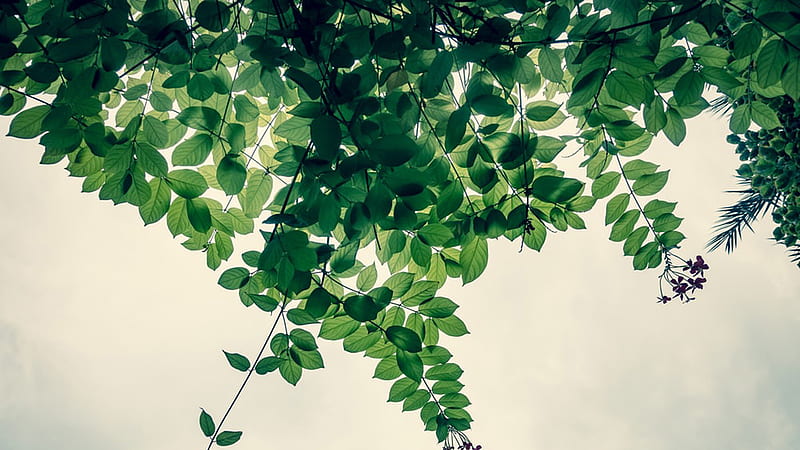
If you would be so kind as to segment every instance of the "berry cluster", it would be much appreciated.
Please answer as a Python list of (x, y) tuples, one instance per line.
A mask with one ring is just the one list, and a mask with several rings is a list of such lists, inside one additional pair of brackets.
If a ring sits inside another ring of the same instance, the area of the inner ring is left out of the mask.
[[(674, 255), (668, 254), (666, 258), (665, 270), (661, 276), (661, 280), (665, 280), (672, 289), (672, 295), (665, 295), (661, 286), (661, 293), (658, 298), (658, 302), (664, 304), (675, 299), (680, 299), (684, 304), (696, 298), (689, 296), (699, 289), (703, 289), (703, 285), (707, 280), (704, 276), (704, 271), (710, 268), (701, 256), (698, 255), (694, 261), (686, 261)], [(671, 262), (670, 257), (675, 257), (681, 260), (683, 265), (678, 267), (682, 272), (675, 271), (675, 267)]]
[(770, 99), (762, 99), (777, 113), (781, 126), (772, 130), (746, 131), (743, 136), (733, 134), (727, 137), (728, 142), (736, 145), (736, 152), (744, 163), (737, 170), (738, 174), (749, 181), (752, 187), (773, 209), (772, 218), (778, 226), (773, 231), (773, 238), (788, 247), (797, 246), (800, 241), (800, 102), (795, 102), (789, 95)]

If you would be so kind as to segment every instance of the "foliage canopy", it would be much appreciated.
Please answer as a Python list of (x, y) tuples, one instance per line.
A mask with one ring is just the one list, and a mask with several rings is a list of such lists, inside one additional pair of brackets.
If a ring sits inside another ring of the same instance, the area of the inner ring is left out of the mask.
[[(66, 161), (69, 174), (85, 178), (82, 189), (103, 199), (136, 206), (145, 225), (162, 220), (187, 249), (204, 252), (207, 265), (214, 270), (234, 254), (233, 237), (260, 230), (264, 246), (242, 253), (243, 266), (228, 268), (218, 277), (220, 286), (237, 292), (242, 305), (274, 314), (275, 322), (255, 359), (225, 351), (228, 364), (250, 377), (275, 372), (294, 385), (305, 371), (324, 367), (315, 338), (343, 341), (344, 350), (377, 359), (374, 378), (391, 381), (388, 400), (416, 412), (445, 447), (474, 448), (462, 432), (470, 427), (469, 400), (462, 392), (461, 368), (440, 343), (440, 335), (460, 336), (469, 332), (455, 313), (458, 304), (436, 294), (448, 277), (470, 282), (479, 277), (488, 263), (487, 239), (503, 237), (539, 251), (550, 233), (586, 227), (580, 214), (602, 204), (611, 235), (637, 270), (663, 266), (662, 280), (682, 301), (703, 284), (704, 261), (685, 261), (673, 253), (683, 239), (674, 203), (652, 198), (668, 183), (669, 171), (640, 158), (659, 133), (678, 146), (687, 134), (684, 121), (712, 107), (703, 95), (711, 87), (731, 110), (729, 125), (745, 165), (740, 170), (752, 199), (744, 215), (728, 211), (718, 243), (736, 236), (766, 202), (776, 207), (781, 226), (774, 237), (793, 247), (798, 237), (797, 101), (800, 97), (800, 7), (790, 0), (593, 0), (484, 0), (472, 2), (405, 0), (238, 0), (57, 0), (30, 2), (7, 0), (0, 3), (0, 112), (13, 116), (9, 136), (40, 140), (43, 165)], [(233, 402), (217, 424), (205, 409), (198, 420), (210, 447), (235, 444), (243, 433), (221, 429)], [(585, 173), (568, 176), (552, 162), (562, 153), (580, 154)], [(689, 271), (688, 284), (674, 269)]]

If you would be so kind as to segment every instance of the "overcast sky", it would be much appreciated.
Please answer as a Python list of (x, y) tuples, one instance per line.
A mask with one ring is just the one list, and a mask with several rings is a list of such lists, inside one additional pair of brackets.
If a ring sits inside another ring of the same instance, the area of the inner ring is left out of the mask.
[[(499, 241), (490, 244), (490, 266), (479, 280), (463, 288), (451, 281), (444, 291), (462, 306), (458, 311), (473, 334), (443, 340), (466, 372), (463, 377), (475, 422), (470, 436), (485, 449), (621, 450), (800, 449), (800, 394), (797, 381), (800, 370), (800, 272), (768, 238), (773, 226), (767, 217), (731, 256), (717, 251), (705, 257), (709, 264), (707, 289), (691, 304), (656, 304), (658, 271), (634, 272), (620, 245), (607, 240), (609, 229), (602, 225), (603, 206), (588, 217), (589, 231), (550, 234), (543, 252), (517, 252), (518, 245)], [(134, 207), (98, 201), (96, 193), (80, 194), (81, 180), (68, 178), (62, 166), (38, 166), (41, 149), (33, 142), (3, 137), (0, 159), (5, 175), (0, 180), (2, 254), (0, 264), (0, 448), (12, 450), (78, 449), (129, 450), (205, 449), (206, 441), (196, 424), (200, 406), (219, 419), (243, 376), (226, 365), (222, 349), (254, 357), (271, 321), (268, 314), (242, 307), (236, 295), (215, 285), (218, 275), (205, 267), (203, 254), (185, 251), (161, 224), (144, 228)], [(321, 341), (326, 369), (305, 373), (297, 388), (289, 386), (275, 373), (253, 379), (225, 427), (246, 432), (235, 449), (409, 450), (437, 448), (433, 433), (424, 432), (417, 413), (401, 413), (399, 404), (385, 402), (390, 382), (371, 379), (375, 361), (343, 352), (339, 343)], [(725, 138), (726, 122), (708, 117), (690, 123), (688, 141), (679, 149), (661, 140), (644, 156), (672, 170), (670, 182), (661, 198), (680, 201), (676, 214), (685, 218), (681, 230), (689, 237), (680, 252), (687, 257), (702, 253), (719, 208), (737, 198), (722, 191), (735, 187), (732, 173), (739, 164)]]

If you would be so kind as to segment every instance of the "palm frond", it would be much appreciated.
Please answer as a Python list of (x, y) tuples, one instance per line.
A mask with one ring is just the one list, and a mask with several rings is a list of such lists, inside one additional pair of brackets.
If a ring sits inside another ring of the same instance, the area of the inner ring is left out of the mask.
[(733, 107), (732, 100), (730, 97), (725, 96), (721, 96), (714, 99), (710, 102), (710, 109), (714, 114), (721, 115), (725, 115), (731, 112)]
[(789, 251), (789, 257), (793, 263), (796, 263), (800, 268), (800, 245), (797, 245), (792, 247)]
[(721, 216), (713, 228), (717, 234), (705, 245), (712, 251), (718, 248), (724, 243), (726, 252), (731, 253), (742, 237), (742, 231), (746, 228), (752, 231), (751, 223), (766, 214), (770, 208), (776, 206), (777, 195), (770, 198), (765, 198), (751, 187), (748, 179), (740, 177), (740, 183), (749, 187), (741, 190), (727, 191), (729, 193), (734, 193), (742, 196), (735, 204), (720, 209)]

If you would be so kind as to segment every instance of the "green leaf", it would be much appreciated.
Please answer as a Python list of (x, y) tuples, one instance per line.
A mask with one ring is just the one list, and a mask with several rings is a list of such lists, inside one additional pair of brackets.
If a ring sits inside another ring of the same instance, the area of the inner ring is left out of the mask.
[(293, 67), (291, 67), (285, 71), (284, 75), (293, 81), (304, 90), (310, 99), (314, 100), (319, 98), (321, 94), (321, 87), (319, 82), (310, 75)]
[(369, 146), (368, 151), (373, 160), (380, 164), (393, 167), (402, 165), (407, 162), (419, 151), (419, 147), (412, 139), (405, 135), (397, 135), (395, 136), (380, 138), (374, 142)]
[(271, 176), (265, 171), (251, 170), (247, 182), (247, 187), (239, 197), (240, 202), (245, 216), (249, 218), (256, 218), (261, 215), (263, 208), (271, 193), (273, 184)]
[(275, 310), (279, 304), (278, 300), (266, 295), (248, 294), (248, 296), (258, 308), (266, 312), (270, 312)]
[(471, 101), (471, 106), (474, 111), (479, 114), (491, 117), (499, 116), (512, 109), (505, 99), (496, 95), (488, 94), (490, 95), (482, 95), (475, 98)]
[(224, 3), (217, 0), (204, 0), (195, 7), (194, 14), (198, 24), (209, 31), (218, 32), (222, 31), (229, 24), (231, 17), (231, 12), (228, 6)]
[(471, 403), (465, 395), (460, 393), (448, 393), (439, 398), (439, 403), (443, 406), (453, 408), (463, 408), (470, 405)]
[(451, 300), (443, 297), (434, 297), (429, 300), (419, 305), (419, 312), (429, 317), (440, 318), (445, 318), (451, 316), (458, 307), (458, 305)]
[(647, 218), (654, 219), (664, 214), (673, 212), (677, 204), (673, 202), (667, 202), (655, 199), (647, 203), (644, 208), (644, 214)]
[(621, 193), (612, 198), (608, 203), (606, 207), (605, 224), (608, 225), (614, 222), (620, 218), (627, 208), (630, 198), (630, 194), (626, 193)]
[(302, 350), (310, 351), (317, 349), (317, 345), (315, 339), (313, 335), (307, 331), (299, 328), (291, 330), (289, 337), (292, 343), (296, 346)]
[(248, 359), (244, 356), (240, 354), (236, 353), (230, 353), (223, 350), (223, 351), (230, 365), (234, 368), (240, 371), (247, 371), (250, 367), (250, 363)]
[(269, 356), (264, 358), (263, 358), (256, 364), (255, 368), (255, 372), (260, 375), (266, 374), (278, 369), (282, 362), (281, 358), (273, 356)]
[(543, 175), (536, 178), (533, 183), (531, 191), (533, 196), (540, 200), (551, 203), (563, 203), (577, 195), (583, 187), (583, 183), (575, 179), (547, 175)]
[(425, 365), (431, 365), (444, 364), (452, 358), (452, 354), (445, 348), (435, 345), (428, 345), (418, 354)]
[[(659, 245), (655, 242), (649, 242), (639, 249), (639, 250), (634, 257), (633, 264), (635, 270), (641, 270), (645, 269), (649, 266), (651, 266), (651, 262), (660, 261), (660, 256), (661, 254)], [(653, 268), (656, 265), (652, 265)]]
[(475, 280), (482, 274), (486, 267), (488, 262), (488, 245), (485, 239), (479, 237), (475, 237), (469, 242), (463, 246), (459, 262), (462, 268), (462, 283), (466, 284)]
[(205, 133), (199, 133), (177, 145), (173, 151), (172, 156), (172, 161), (173, 165), (184, 166), (197, 166), (203, 163), (207, 158), (213, 147), (213, 141), (211, 136)]
[(176, 117), (179, 122), (191, 128), (210, 131), (216, 131), (221, 121), (221, 116), (215, 109), (204, 106), (191, 106), (182, 110)]
[(419, 385), (419, 381), (415, 381), (409, 378), (403, 377), (398, 380), (391, 386), (388, 401), (391, 402), (398, 402), (404, 400), (416, 391)]
[(734, 36), (733, 41), (733, 54), (737, 59), (741, 59), (756, 52), (760, 46), (762, 38), (762, 32), (760, 26), (754, 23), (748, 23), (741, 28)]
[(294, 362), (296, 362), (299, 367), (309, 370), (324, 368), (323, 358), (318, 350), (305, 351), (293, 345), (289, 350), (290, 356)]
[(619, 242), (627, 239), (640, 216), (640, 212), (637, 208), (626, 212), (616, 221), (612, 227), (611, 233), (609, 239), (615, 242)]
[(443, 318), (432, 318), (439, 330), (450, 336), (457, 337), (467, 334), (469, 334), (467, 327), (461, 319), (454, 315), (450, 315), (449, 317)]
[(800, 100), (800, 59), (796, 58), (790, 58), (781, 77), (781, 84), (786, 94), (792, 97), (796, 101)]
[(17, 114), (12, 120), (9, 126), (8, 136), (16, 137), (25, 139), (29, 139), (37, 136), (45, 131), (42, 127), (42, 122), (45, 117), (51, 110), (50, 106), (41, 105), (28, 109)]
[(561, 66), (562, 62), (562, 58), (558, 55), (556, 51), (547, 46), (540, 49), (538, 58), (539, 68), (544, 78), (557, 83), (562, 81), (563, 77), (563, 70)]
[(317, 117), (313, 120), (310, 126), (311, 139), (319, 157), (328, 161), (333, 160), (338, 152), (342, 137), (339, 122), (331, 116), (327, 115)]
[(430, 399), (430, 393), (425, 389), (419, 389), (405, 399), (402, 409), (404, 411), (411, 411), (419, 409), (423, 407)]
[(343, 342), (343, 347), (347, 352), (356, 353), (368, 350), (376, 344), (382, 339), (382, 333), (375, 331), (369, 333), (366, 327), (360, 327), (357, 331), (345, 338)]
[(226, 289), (232, 290), (236, 290), (244, 286), (249, 281), (250, 273), (248, 269), (241, 267), (236, 267), (228, 269), (221, 274), (218, 283), (221, 286)]
[(701, 98), (705, 84), (705, 81), (703, 77), (699, 72), (689, 71), (680, 78), (677, 83), (674, 90), (674, 96), (675, 100), (678, 105), (689, 105), (694, 103)]
[(748, 130), (752, 120), (752, 111), (751, 106), (748, 102), (747, 104), (740, 105), (734, 109), (730, 117), (729, 128), (733, 133), (742, 134)]
[(431, 389), (434, 394), (439, 394), (439, 395), (459, 392), (464, 386), (463, 384), (457, 381), (438, 381), (434, 383)]
[(462, 205), (464, 198), (464, 194), (460, 182), (451, 182), (447, 187), (443, 189), (438, 197), (436, 206), (437, 210), (437, 214), (441, 219), (456, 211)]
[(686, 127), (682, 117), (678, 111), (671, 107), (669, 107), (666, 112), (666, 121), (663, 128), (664, 133), (673, 145), (678, 146), (686, 138)]
[(634, 182), (632, 189), (636, 195), (644, 196), (653, 195), (659, 192), (665, 185), (668, 179), (669, 174), (669, 170), (668, 170), (642, 176)]
[(142, 219), (146, 225), (154, 223), (160, 220), (168, 212), (170, 204), (170, 190), (165, 181), (160, 178), (154, 178), (149, 182), (150, 186), (151, 194), (148, 200), (143, 204), (139, 206), (139, 212)]
[(208, 188), (208, 184), (200, 173), (189, 169), (178, 169), (167, 174), (166, 181), (168, 186), (178, 195), (184, 198), (189, 199), (198, 197), (204, 193)]
[(677, 231), (669, 231), (662, 234), (659, 238), (660, 243), (668, 248), (672, 248), (677, 246), (681, 242), (685, 239), (685, 235)]
[(649, 233), (649, 228), (646, 226), (642, 226), (631, 232), (625, 241), (623, 248), (623, 252), (625, 256), (634, 256), (638, 252)]
[(760, 51), (756, 61), (756, 66), (759, 86), (764, 87), (768, 87), (777, 84), (781, 79), (784, 69), (788, 63), (789, 57), (785, 48), (780, 40), (772, 40), (764, 45)]
[(204, 233), (210, 230), (212, 226), (212, 221), (210, 211), (206, 200), (202, 198), (188, 198), (186, 204), (186, 208), (188, 219), (193, 229), (202, 233)]
[(757, 124), (763, 128), (769, 130), (780, 127), (781, 125), (776, 112), (766, 104), (760, 101), (755, 101), (750, 104), (752, 117), (752, 120)]
[(240, 440), (242, 433), (241, 431), (223, 431), (218, 434), (215, 441), (217, 445), (222, 446), (229, 446), (234, 444)]
[(624, 164), (623, 168), (623, 172), (626, 178), (630, 180), (635, 180), (641, 177), (641, 176), (651, 174), (655, 172), (659, 166), (656, 164), (641, 160), (632, 160)]
[(192, 76), (186, 87), (186, 92), (191, 98), (202, 101), (209, 99), (214, 93), (214, 86), (209, 78), (204, 73), (197, 73)]
[(291, 359), (282, 359), (279, 367), (279, 371), (282, 377), (289, 383), (295, 386), (299, 381), (302, 375), (302, 367), (300, 366)]
[(324, 319), (320, 328), (319, 337), (329, 340), (335, 340), (342, 339), (356, 331), (359, 327), (360, 323), (347, 316), (339, 316), (341, 317), (336, 317)]
[(447, 152), (451, 151), (460, 144), (464, 136), (468, 122), (471, 116), (469, 107), (463, 106), (462, 107), (452, 112), (449, 117), (446, 130), (445, 139), (445, 148)]
[(347, 298), (344, 302), (344, 309), (347, 314), (354, 319), (360, 322), (365, 322), (375, 320), (382, 308), (376, 304), (371, 297), (362, 295), (356, 295)]
[(408, 352), (415, 353), (422, 351), (422, 343), (418, 334), (412, 330), (401, 326), (390, 326), (385, 331), (387, 339), (393, 344), (400, 349)]
[(611, 194), (616, 188), (621, 178), (620, 172), (607, 172), (602, 175), (593, 181), (592, 186), (592, 196), (598, 199), (603, 198)]
[(219, 163), (216, 172), (216, 178), (226, 195), (231, 195), (238, 194), (243, 189), (247, 176), (247, 172), (244, 166), (238, 159), (242, 159), (236, 155), (227, 154)]
[(378, 364), (374, 372), (373, 378), (376, 378), (384, 380), (391, 380), (399, 377), (402, 373), (399, 368), (397, 364), (396, 358), (393, 354), (392, 356), (382, 359)]
[(616, 70), (608, 75), (606, 82), (606, 88), (610, 96), (614, 99), (637, 108), (645, 101), (645, 90), (641, 81), (622, 71)]
[(398, 349), (396, 353), (397, 363), (401, 372), (409, 378), (420, 383), (423, 372), (423, 364), (418, 354)]
[(426, 379), (433, 380), (456, 381), (463, 374), (463, 370), (456, 363), (446, 363), (429, 368), (425, 374)]
[(679, 218), (670, 213), (666, 213), (659, 216), (654, 219), (652, 224), (653, 228), (656, 232), (666, 232), (674, 230), (679, 227), (683, 219)]
[(545, 100), (530, 102), (526, 107), (525, 114), (527, 118), (533, 121), (543, 122), (546, 121), (555, 115), (559, 110), (560, 106), (553, 102)]
[[(139, 143), (136, 147), (136, 155), (141, 166), (146, 172), (155, 177), (166, 177), (168, 169), (168, 165), (166, 159), (162, 156), (160, 152), (150, 145), (145, 143)], [(166, 186), (168, 192), (169, 191), (168, 187)]]
[(377, 280), (377, 270), (374, 263), (361, 270), (358, 275), (356, 285), (357, 289), (362, 291), (366, 291), (372, 288), (375, 284)]
[(199, 418), (199, 422), (201, 429), (203, 433), (206, 437), (211, 437), (216, 429), (213, 419), (205, 410), (201, 409), (201, 413)]

